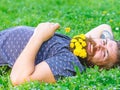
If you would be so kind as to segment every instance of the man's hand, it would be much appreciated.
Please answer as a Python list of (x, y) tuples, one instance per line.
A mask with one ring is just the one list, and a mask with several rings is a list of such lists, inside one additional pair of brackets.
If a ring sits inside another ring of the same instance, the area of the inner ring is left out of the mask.
[(55, 32), (60, 26), (58, 23), (53, 23), (47, 22), (45, 23), (40, 23), (36, 28), (34, 32), (34, 35), (38, 37), (39, 39), (43, 40), (43, 42), (47, 40), (53, 36)]

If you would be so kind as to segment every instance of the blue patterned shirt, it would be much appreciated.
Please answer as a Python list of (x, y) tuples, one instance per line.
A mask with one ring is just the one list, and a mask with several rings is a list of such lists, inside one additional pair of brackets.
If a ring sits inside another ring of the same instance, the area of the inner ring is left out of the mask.
[[(36, 56), (35, 64), (39, 64), (40, 62), (45, 61), (49, 66), (56, 80), (60, 78), (60, 77), (73, 76), (76, 74), (75, 67), (76, 65), (79, 69), (81, 73), (85, 68), (80, 62), (78, 58), (72, 54), (73, 53), (69, 51), (69, 44), (70, 38), (64, 35), (59, 34), (55, 33), (54, 36), (42, 44), (41, 49), (40, 47), (39, 51)], [(11, 28), (1, 31), (0, 34), (0, 65), (4, 65), (6, 64), (10, 66), (11, 68), (14, 65), (15, 61), (20, 54), (23, 49), (24, 49), (26, 45), (33, 33), (35, 28), (34, 27), (22, 26), (18, 26), (16, 27)]]

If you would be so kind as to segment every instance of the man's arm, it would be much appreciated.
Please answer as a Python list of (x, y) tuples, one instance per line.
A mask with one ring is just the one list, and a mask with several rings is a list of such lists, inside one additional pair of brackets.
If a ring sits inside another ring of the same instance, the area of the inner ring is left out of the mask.
[(49, 67), (46, 62), (42, 62), (39, 64), (35, 66), (35, 58), (37, 54), (39, 49), (41, 46), (43, 42), (47, 40), (53, 36), (55, 31), (59, 28), (59, 24), (57, 23), (42, 23), (38, 25), (35, 30), (33, 35), (32, 36), (24, 49), (20, 55), (17, 59), (14, 65), (13, 66), (10, 77), (13, 85), (18, 85), (25, 82), (26, 81), (32, 80), (36, 80), (50, 82), (55, 82), (54, 76), (53, 75)]
[(87, 33), (86, 34), (87, 37), (96, 38), (106, 38), (113, 39), (113, 35), (112, 30), (110, 26), (106, 24), (102, 24), (102, 25), (97, 26), (99, 27), (94, 28)]

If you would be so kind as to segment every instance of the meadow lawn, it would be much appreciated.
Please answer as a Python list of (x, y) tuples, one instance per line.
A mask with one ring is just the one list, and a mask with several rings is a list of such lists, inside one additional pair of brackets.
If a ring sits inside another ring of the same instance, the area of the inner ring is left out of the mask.
[[(56, 22), (60, 23), (61, 27), (57, 32), (63, 34), (67, 35), (71, 37), (79, 33), (86, 33), (91, 29), (101, 24), (107, 24), (111, 25), (113, 31), (114, 37), (116, 40), (120, 40), (120, 0), (0, 0), (0, 30), (3, 30), (7, 28), (20, 25), (37, 26), (39, 23), (44, 22)], [(44, 83), (40, 83), (37, 81), (26, 83), (19, 86), (14, 87), (12, 86), (9, 78), (10, 70), (7, 66), (3, 66), (5, 67), (0, 67), (0, 90), (52, 90), (115, 90), (119, 90), (120, 88), (120, 71), (118, 67), (115, 68), (110, 70), (101, 70), (96, 66), (93, 68), (87, 68), (85, 72), (81, 73), (80, 74), (78, 70), (76, 67), (77, 75), (73, 77), (69, 77), (62, 80), (59, 80), (57, 83), (53, 84)], [(65, 29), (66, 27), (70, 27), (70, 32), (66, 32)]]

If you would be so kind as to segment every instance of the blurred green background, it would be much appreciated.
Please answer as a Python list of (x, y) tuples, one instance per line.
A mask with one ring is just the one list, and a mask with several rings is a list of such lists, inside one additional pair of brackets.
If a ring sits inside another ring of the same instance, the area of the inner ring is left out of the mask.
[[(120, 40), (120, 0), (0, 0), (0, 30), (3, 30), (10, 27), (22, 25), (34, 26), (35, 28), (39, 23), (44, 22), (56, 22), (60, 23), (61, 27), (57, 32), (67, 35), (71, 37), (79, 33), (86, 33), (93, 28), (101, 24), (107, 24), (111, 25), (115, 38), (115, 39)], [(3, 90), (11, 90), (15, 89), (20, 90), (27, 90), (32, 88), (34, 90), (55, 90), (53, 89), (60, 90), (107, 90), (111, 90), (120, 88), (120, 72), (118, 68), (113, 69), (108, 71), (104, 70), (103, 71), (99, 71), (97, 67), (90, 69), (88, 67), (87, 72), (86, 72), (82, 74), (78, 74), (77, 77), (67, 78), (63, 80), (59, 81), (55, 84), (48, 84), (44, 83), (32, 82), (16, 87), (12, 87), (12, 86), (9, 79), (9, 72), (7, 73), (4, 72), (8, 70), (5, 66), (0, 69), (0, 89)], [(71, 28), (70, 32), (66, 32), (64, 28), (69, 27)]]
[(0, 30), (14, 26), (21, 25), (38, 26), (36, 25), (42, 22), (56, 22), (60, 23), (61, 27), (61, 32), (64, 33), (64, 31), (63, 31), (65, 27), (70, 27), (72, 31), (71, 30), (70, 36), (74, 34), (81, 33), (85, 33), (91, 29), (101, 24), (105, 23), (111, 25), (111, 26), (114, 31), (115, 38), (118, 39), (120, 34), (120, 11), (120, 1), (118, 0), (76, 0), (23, 0), (1, 0), (0, 3)]

